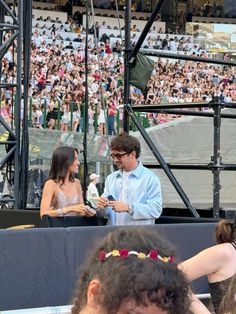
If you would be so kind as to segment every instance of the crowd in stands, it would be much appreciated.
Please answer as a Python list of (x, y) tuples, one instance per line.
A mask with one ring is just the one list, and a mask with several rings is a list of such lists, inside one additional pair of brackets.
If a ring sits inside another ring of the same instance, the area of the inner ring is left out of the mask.
[[(71, 18), (64, 24), (58, 19), (52, 20), (49, 16), (46, 20), (33, 18), (33, 26), (31, 56), (31, 71), (29, 95), (32, 99), (32, 111), (30, 124), (36, 127), (46, 127), (50, 129), (59, 128), (64, 131), (70, 130), (83, 131), (84, 102), (85, 90), (85, 31), (83, 27), (77, 25)], [(213, 96), (219, 96), (221, 101), (229, 102), (236, 101), (236, 79), (234, 67), (211, 65), (206, 63), (163, 59), (156, 58), (155, 67), (148, 85), (146, 98), (137, 87), (131, 86), (131, 93), (132, 103), (136, 105), (142, 104), (175, 103), (211, 101)], [(117, 114), (121, 124), (123, 116), (123, 76), (124, 72), (123, 45), (123, 38), (109, 36), (109, 29), (105, 21), (101, 25), (97, 22), (90, 30), (88, 45), (88, 59), (89, 119), (89, 130), (93, 133), (94, 120), (98, 121), (100, 134), (105, 134), (105, 117), (109, 126), (109, 134), (115, 134), (115, 128), (111, 128), (111, 123), (116, 123), (114, 118)], [(164, 34), (162, 30), (156, 30), (154, 26), (150, 31), (144, 43), (142, 48), (156, 49), (173, 52), (179, 51), (186, 54), (207, 57), (207, 52), (193, 42), (193, 37), (170, 34)], [(14, 50), (11, 46), (3, 59), (1, 82), (14, 83), (16, 80), (16, 66), (14, 62)], [(13, 105), (12, 88), (8, 88), (1, 91), (1, 115), (9, 124), (12, 119), (12, 109)], [(158, 124), (171, 120), (177, 116), (157, 114), (148, 114), (150, 124)], [(135, 24), (131, 30), (131, 40), (134, 45), (140, 33)], [(3, 41), (8, 40), (10, 32), (4, 32)]]

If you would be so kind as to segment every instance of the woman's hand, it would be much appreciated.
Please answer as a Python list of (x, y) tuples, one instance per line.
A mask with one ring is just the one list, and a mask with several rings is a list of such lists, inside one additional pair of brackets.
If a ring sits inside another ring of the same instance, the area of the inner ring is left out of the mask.
[(87, 216), (89, 217), (95, 215), (89, 211), (84, 204), (76, 204), (78, 205), (73, 205), (66, 207), (67, 214), (69, 212), (74, 212), (81, 216)]
[(96, 215), (96, 213), (95, 209), (94, 209), (88, 205), (86, 205), (86, 208), (88, 212), (86, 215), (88, 217), (90, 217)]

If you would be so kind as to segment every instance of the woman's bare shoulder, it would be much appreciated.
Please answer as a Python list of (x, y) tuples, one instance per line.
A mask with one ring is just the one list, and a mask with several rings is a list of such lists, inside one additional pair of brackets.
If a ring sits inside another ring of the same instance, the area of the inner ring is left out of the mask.
[(231, 259), (233, 255), (234, 257), (235, 255), (235, 250), (234, 246), (230, 243), (225, 243), (217, 245), (217, 248), (219, 252), (219, 254), (221, 254), (226, 258), (227, 258)]
[(79, 191), (83, 190), (82, 189), (81, 183), (79, 179), (75, 179), (74, 183), (75, 185), (77, 190)]
[(219, 260), (225, 260), (223, 261), (229, 260), (231, 259), (233, 254), (235, 250), (231, 244), (229, 243), (220, 243), (222, 244), (217, 244), (213, 246), (202, 251), (200, 254), (206, 257), (207, 256), (213, 257)]
[(81, 188), (81, 183), (79, 179), (75, 178), (75, 181), (74, 181), (76, 185), (80, 186)]
[(46, 181), (44, 186), (44, 190), (45, 188), (48, 189), (54, 189), (52, 190), (56, 189), (57, 185), (57, 184), (54, 180), (50, 179)]

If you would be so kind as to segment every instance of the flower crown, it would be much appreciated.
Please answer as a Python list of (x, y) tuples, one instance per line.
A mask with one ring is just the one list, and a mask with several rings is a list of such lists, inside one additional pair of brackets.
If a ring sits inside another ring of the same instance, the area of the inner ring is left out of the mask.
[(120, 250), (115, 249), (107, 253), (105, 250), (100, 250), (98, 255), (98, 259), (103, 262), (112, 256), (115, 257), (120, 257), (124, 259), (131, 255), (137, 256), (138, 259), (146, 259), (157, 260), (157, 259), (163, 262), (164, 263), (174, 263), (175, 259), (175, 257), (173, 256), (163, 256), (159, 255), (157, 250), (152, 249), (148, 254), (141, 252), (125, 249), (118, 249)]

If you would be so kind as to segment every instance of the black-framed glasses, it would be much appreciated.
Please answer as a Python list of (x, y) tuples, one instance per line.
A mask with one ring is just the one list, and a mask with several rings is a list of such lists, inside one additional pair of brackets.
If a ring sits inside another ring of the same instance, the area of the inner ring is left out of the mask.
[(121, 153), (113, 154), (112, 152), (111, 157), (112, 159), (116, 158), (116, 159), (120, 160), (122, 156), (124, 156), (130, 153), (126, 152), (125, 153)]

